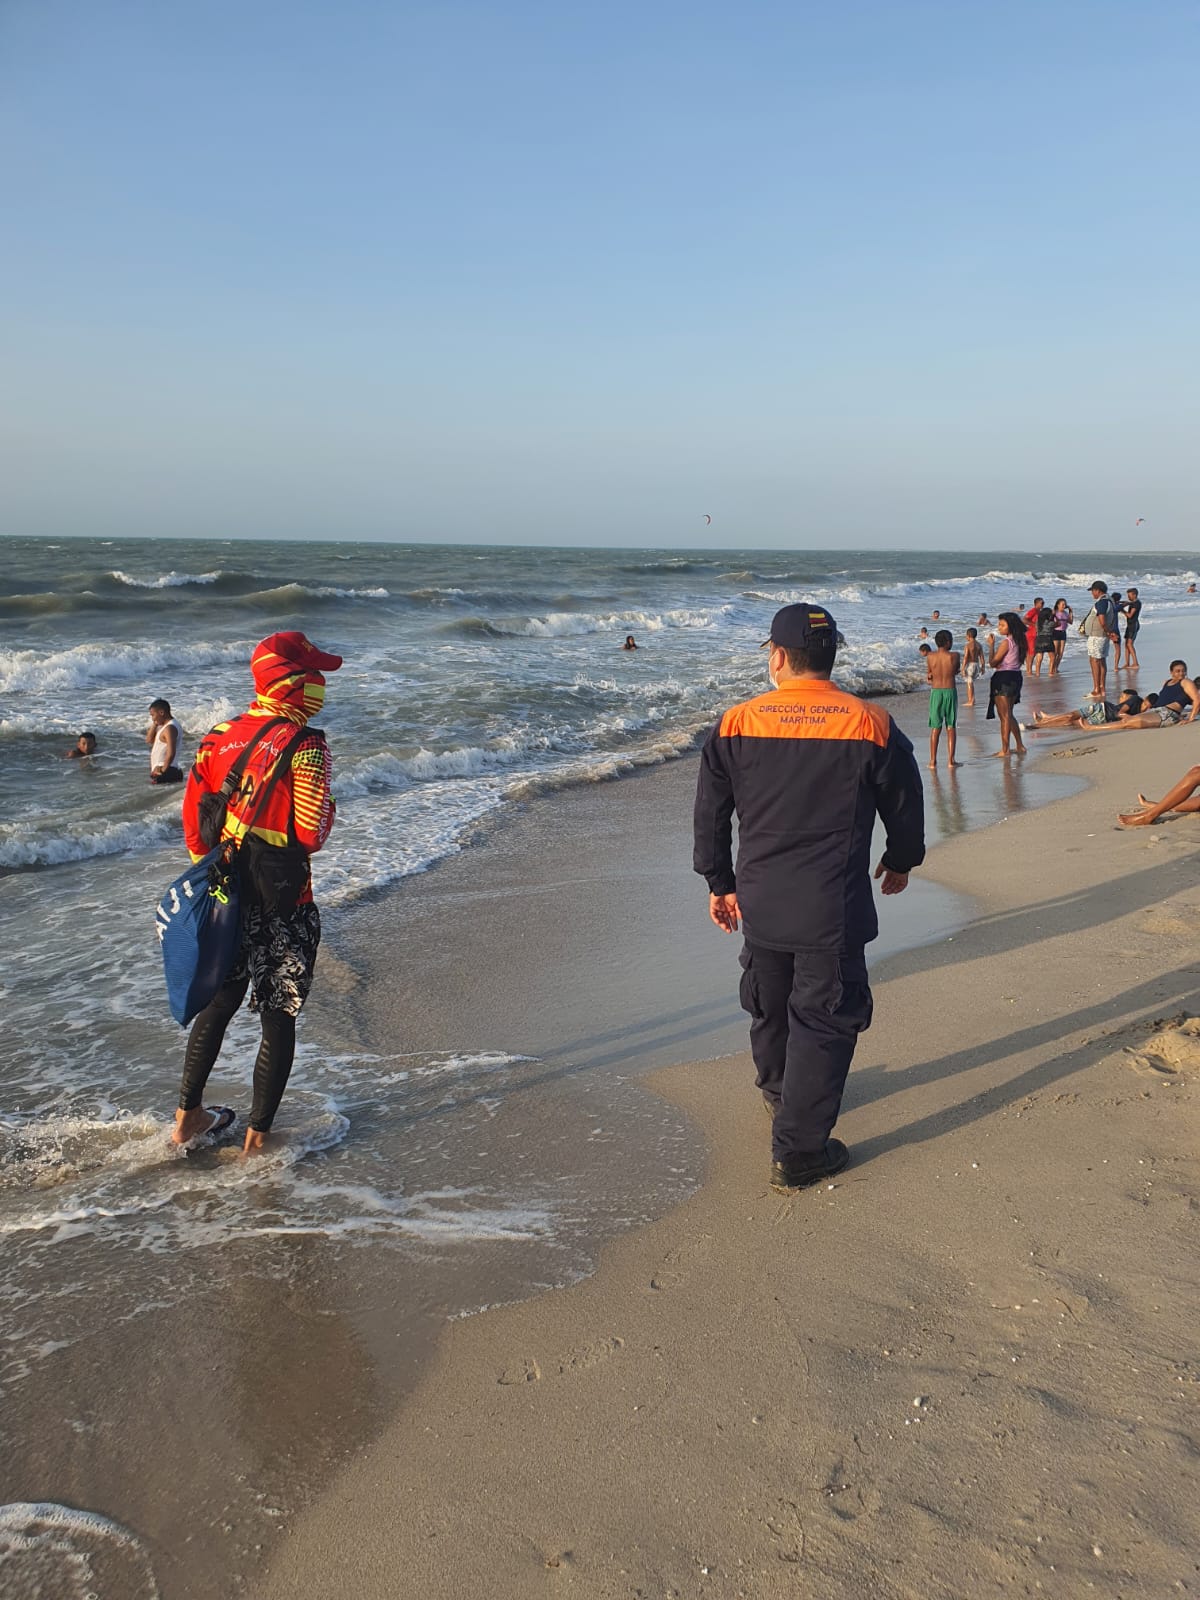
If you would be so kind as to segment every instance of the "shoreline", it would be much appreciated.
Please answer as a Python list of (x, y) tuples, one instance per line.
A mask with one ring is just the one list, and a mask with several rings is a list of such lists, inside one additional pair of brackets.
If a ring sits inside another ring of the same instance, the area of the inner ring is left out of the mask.
[[(782, 1492), (798, 1461), (813, 1463), (801, 1492), (830, 1555), (817, 1565), (828, 1596), (954, 1594), (928, 1569), (915, 1585), (894, 1583), (884, 1551), (855, 1537), (859, 1520), (887, 1543), (897, 1531), (879, 1511), (899, 1496), (906, 1531), (938, 1548), (952, 1528), (885, 1459), (897, 1437), (935, 1421), (934, 1404), (968, 1423), (978, 1494), (952, 1530), (982, 1592), (1041, 1567), (1037, 1543), (1071, 1544), (1077, 1577), (1122, 1583), (1121, 1594), (1153, 1593), (1071, 1541), (1067, 1502), (1033, 1480), (1050, 1534), (997, 1529), (985, 1451), (1015, 1470), (1004, 1441), (1033, 1438), (1038, 1477), (1066, 1431), (1081, 1474), (1098, 1435), (1111, 1444), (1120, 1406), (1102, 1361), (1086, 1362), (1114, 1415), (1086, 1409), (1053, 1353), (1069, 1330), (1074, 1359), (1083, 1360), (1082, 1326), (1106, 1340), (1155, 1338), (1185, 1363), (1192, 1297), (1172, 1307), (1161, 1284), (1152, 1313), (1115, 1300), (1093, 1255), (1113, 1212), (1119, 1271), (1173, 1277), (1183, 1269), (1164, 1258), (1163, 1229), (1178, 1242), (1196, 1167), (1173, 1115), (1195, 1120), (1194, 1062), (1183, 1033), (1179, 1073), (1131, 1072), (1121, 1044), (1143, 1044), (1146, 1017), (1198, 1006), (1192, 953), (1171, 973), (1162, 941), (1184, 939), (1194, 904), (1199, 876), (1187, 823), (1128, 835), (1104, 828), (1129, 788), (1104, 742), (1083, 735), (1055, 747), (1092, 785), (995, 828), (949, 840), (924, 871), (981, 906), (959, 934), (890, 956), (877, 976), (877, 1022), (860, 1047), (840, 1125), (857, 1157), (831, 1190), (784, 1200), (765, 1192), (765, 1141), (745, 1056), (667, 1068), (652, 1083), (704, 1131), (706, 1181), (669, 1214), (610, 1243), (586, 1282), (446, 1328), (429, 1368), (395, 1422), (312, 1510), (273, 1564), (264, 1593), (322, 1593), (319, 1574), (335, 1569), (363, 1595), (390, 1593), (384, 1577), (399, 1562), (422, 1595), (452, 1594), (490, 1574), (491, 1593), (531, 1594), (539, 1582), (568, 1580), (577, 1594), (791, 1594), (793, 1564), (815, 1561), (812, 1527)], [(804, 1281), (856, 1283), (850, 1297), (878, 1333), (892, 1316), (900, 1331), (839, 1351), (837, 1318), (821, 1302), (797, 1301), (784, 1262)], [(1156, 789), (1192, 760), (1195, 739), (1119, 739)], [(788, 1407), (785, 1388), (800, 1345), (815, 1343), (842, 1399), (813, 1409), (813, 1350), (804, 1354), (806, 1408)], [(982, 1041), (962, 1049), (959, 1007), (939, 1002), (939, 975), (964, 967)], [(1121, 930), (1111, 958), (1123, 985), (1095, 981), (1094, 954), (1078, 936), (1080, 917)], [(768, 1305), (791, 1298), (782, 1355), (743, 1303), (747, 1274)], [(897, 1406), (890, 1434), (867, 1414), (857, 1434), (835, 1414), (883, 1384)], [(1088, 826), (1125, 864), (1118, 910), (1110, 904), (1111, 873), (1089, 880)], [(1100, 1472), (1094, 1544), (1111, 1546), (1117, 1487)], [(1003, 859), (1015, 847), (1038, 861), (1041, 898), (1028, 899)], [(964, 1466), (959, 1447), (938, 1444), (936, 1468), (948, 1500)], [(1138, 1409), (1162, 1433), (1167, 1390), (1135, 1383)], [(701, 1409), (662, 1368), (665, 1343), (705, 1396)], [(934, 1050), (923, 1070), (891, 1065), (916, 1031)], [(690, 1541), (659, 1501), (661, 1483), (680, 1484)], [(1148, 1233), (1130, 1208), (1149, 1209), (1147, 1162), (1165, 1207)], [(1174, 1582), (1180, 1551), (1160, 1528), (1155, 1559)], [(671, 1437), (691, 1439), (717, 1490), (670, 1446)], [(988, 1446), (975, 1387), (983, 1382), (1000, 1431)], [(409, 1523), (374, 1533), (383, 1504), (404, 1506)], [(603, 1468), (613, 1450), (631, 1467), (626, 1494)], [(942, 1240), (916, 1217), (939, 1191)], [(953, 1356), (965, 1321), (977, 1347), (966, 1367)], [(1008, 1393), (999, 1353), (1022, 1369), (1020, 1394)], [(899, 1262), (920, 1286), (905, 1312)], [(1088, 1228), (1060, 1214), (1063, 1185)], [(450, 1523), (441, 1507), (449, 1493), (466, 1509)], [(714, 1350), (712, 1314), (734, 1342)], [(603, 1506), (589, 1517), (582, 1497), (590, 1484)], [(793, 1229), (787, 1251), (773, 1259), (781, 1229)], [(878, 1455), (864, 1490), (861, 1456)], [(1175, 1519), (1187, 1520), (1177, 1492), (1168, 1496)], [(1054, 961), (1020, 959), (1039, 944)], [(893, 1108), (909, 1117), (900, 1130), (888, 1126)], [(928, 1320), (953, 1326), (946, 1345)], [(976, 1279), (951, 1262), (974, 1259)], [(841, 1525), (841, 1495), (856, 1507)], [(1100, 994), (1075, 1010), (1074, 994)], [(1011, 1031), (1014, 1015), (1039, 1019)], [(1094, 1074), (1102, 1103), (1088, 1103)]]
[[(442, 1190), (525, 1195), (544, 1208), (560, 1236), (394, 1239), (341, 1250), (335, 1238), (288, 1233), (284, 1214), (277, 1242), (230, 1238), (212, 1280), (202, 1271), (182, 1303), (91, 1339), (70, 1357), (50, 1356), (17, 1396), (7, 1427), (23, 1450), (7, 1498), (59, 1500), (103, 1510), (148, 1540), (164, 1597), (212, 1600), (257, 1588), (261, 1571), (336, 1491), (341, 1467), (403, 1418), (464, 1312), (535, 1296), (549, 1284), (574, 1283), (634, 1233), (672, 1214), (699, 1181), (695, 1110), (648, 1095), (646, 1072), (701, 1056), (731, 1059), (745, 1046), (735, 980), (737, 943), (709, 928), (687, 838), (694, 756), (605, 781), (537, 794), (477, 826), (479, 842), (332, 915), (294, 1091), (304, 1096), (304, 1056), (352, 1046), (362, 1058), (363, 1099), (347, 1102), (355, 1144), (395, 1177), (400, 1195)], [(952, 778), (927, 787), (931, 824), (953, 838), (978, 838), (1056, 789), (1075, 763), (1031, 760), (1019, 771), (983, 759), (957, 796)], [(507, 1068), (501, 1088), (487, 1068), (448, 1085), (445, 1097), (370, 1106), (372, 1045), (383, 1055), (508, 1050), (536, 1058)], [(871, 960), (889, 968), (899, 949), (918, 961), (956, 936), (969, 905), (930, 868), (889, 911)], [(199, 1553), (183, 1541), (177, 1506), (198, 1501), (227, 1536)], [(151, 1484), (143, 1462), (171, 1451), (174, 1429), (187, 1427), (191, 1451)], [(924, 693), (888, 708), (922, 718)], [(286, 1208), (286, 1197), (264, 1183), (262, 1209)], [(316, 1155), (309, 1178), (337, 1172)], [(176, 1264), (184, 1279), (196, 1272), (192, 1255)], [(288, 1351), (282, 1371), (273, 1369), (269, 1352)]]

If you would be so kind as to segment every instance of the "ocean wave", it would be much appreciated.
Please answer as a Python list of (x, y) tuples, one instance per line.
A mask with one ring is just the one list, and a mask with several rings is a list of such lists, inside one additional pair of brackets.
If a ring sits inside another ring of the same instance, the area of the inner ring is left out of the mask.
[(704, 608), (683, 607), (660, 612), (629, 610), (602, 614), (587, 612), (552, 612), (539, 616), (499, 618), (469, 617), (444, 624), (440, 632), (470, 636), (546, 638), (580, 636), (609, 632), (655, 632), (667, 629), (703, 630), (718, 627), (733, 615), (734, 607), (728, 604)]
[(345, 825), (336, 851), (314, 860), (315, 890), (321, 905), (346, 906), (392, 882), (421, 873), (460, 851), (480, 824), (512, 801), (581, 784), (611, 781), (646, 766), (658, 765), (694, 750), (714, 718), (698, 712), (686, 723), (663, 729), (654, 737), (615, 751), (589, 750), (540, 764), (528, 757), (488, 770), (482, 756), (454, 752), (472, 772), (436, 771), (437, 764), (451, 769), (456, 762), (431, 752), (430, 782), (409, 785), (404, 795), (372, 793), (345, 808)]
[(390, 591), (383, 587), (346, 588), (323, 585), (307, 585), (296, 581), (270, 588), (255, 590), (237, 597), (237, 603), (250, 608), (289, 611), (300, 607), (340, 600), (374, 600), (390, 598)]
[(862, 604), (867, 597), (859, 585), (847, 584), (832, 589), (818, 586), (770, 590), (744, 590), (740, 598), (747, 601), (780, 606), (800, 602), (809, 602), (822, 605), (853, 604)]
[(178, 810), (172, 807), (169, 816), (158, 815), (105, 823), (59, 824), (25, 821), (0, 826), (0, 869), (25, 869), (58, 865), (157, 845), (181, 837), (181, 824)]
[(0, 651), (0, 693), (31, 693), (82, 688), (99, 683), (135, 681), (162, 673), (249, 661), (251, 643), (156, 645), (138, 644), (90, 643), (48, 653), (31, 650)]
[(361, 796), (438, 780), (480, 777), (503, 772), (515, 766), (558, 754), (577, 754), (586, 745), (583, 735), (557, 736), (546, 733), (508, 737), (481, 746), (462, 746), (440, 751), (422, 748), (405, 757), (382, 751), (350, 765), (339, 775), (336, 787), (339, 798)]
[(108, 605), (109, 601), (90, 590), (62, 593), (52, 591), (40, 593), (8, 595), (0, 598), (0, 616), (11, 616), (15, 618), (71, 614)]
[(141, 578), (130, 575), (118, 569), (112, 569), (108, 575), (119, 583), (131, 588), (155, 590), (191, 586), (206, 586), (216, 582), (225, 575), (220, 571), (198, 574), (178, 573), (174, 571), (152, 577)]
[(661, 574), (671, 576), (710, 573), (719, 565), (718, 561), (700, 561), (683, 557), (677, 560), (660, 558), (643, 562), (621, 565), (617, 570), (623, 573), (639, 575), (646, 574)]
[(448, 600), (452, 601), (477, 597), (460, 588), (453, 586), (430, 586), (403, 592), (402, 598), (414, 603), (432, 605), (441, 604)]
[(998, 570), (990, 570), (981, 574), (962, 577), (953, 577), (908, 581), (869, 586), (869, 593), (876, 597), (891, 598), (969, 588), (981, 585), (1016, 584), (1024, 588), (1039, 581), (1033, 573)]

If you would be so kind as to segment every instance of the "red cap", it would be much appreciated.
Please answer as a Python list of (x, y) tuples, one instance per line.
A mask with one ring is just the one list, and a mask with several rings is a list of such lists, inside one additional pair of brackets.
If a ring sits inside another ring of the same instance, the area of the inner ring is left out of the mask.
[(297, 670), (325, 672), (340, 669), (343, 657), (321, 651), (301, 632), (289, 631), (274, 634), (263, 640), (252, 653), (250, 666), (256, 683), (269, 683), (288, 676)]

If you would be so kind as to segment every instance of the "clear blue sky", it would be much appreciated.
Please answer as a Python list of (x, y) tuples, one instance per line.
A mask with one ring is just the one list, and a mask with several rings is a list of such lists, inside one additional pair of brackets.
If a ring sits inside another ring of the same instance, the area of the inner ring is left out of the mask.
[(748, 3), (660, 0), (428, 0), (4, 0), (0, 7), (0, 370), (0, 532), (682, 544), (712, 543), (1115, 548), (1131, 539), (1135, 516), (1156, 548), (1190, 547), (1198, 531), (1199, 8), (1154, 0)]

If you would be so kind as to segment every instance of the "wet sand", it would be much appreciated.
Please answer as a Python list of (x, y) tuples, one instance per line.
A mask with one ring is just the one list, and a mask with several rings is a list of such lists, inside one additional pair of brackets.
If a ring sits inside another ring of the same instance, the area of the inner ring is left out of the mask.
[[(714, 1196), (697, 1185), (731, 1138), (751, 1193), (745, 1216), (764, 1204), (762, 1134), (744, 1059), (673, 1075), (668, 1101), (646, 1091), (645, 1070), (742, 1051), (745, 1024), (736, 1002), (736, 945), (706, 923), (703, 886), (689, 871), (692, 760), (610, 784), (536, 797), (435, 870), (329, 921), (322, 973), (304, 1029), (308, 1043), (386, 1050), (497, 1049), (527, 1056), (498, 1106), (481, 1109), (467, 1094), (420, 1112), (404, 1135), (437, 1142), (451, 1182), (520, 1183), (555, 1200), (564, 1235), (541, 1243), (494, 1240), (439, 1250), (374, 1246), (339, 1252), (324, 1238), (282, 1237), (269, 1247), (231, 1239), (208, 1274), (195, 1253), (173, 1266), (194, 1280), (186, 1302), (98, 1331), (87, 1351), (46, 1358), (6, 1409), (0, 1499), (59, 1501), (107, 1513), (142, 1539), (164, 1600), (265, 1592), (265, 1568), (312, 1596), (339, 1591), (345, 1538), (395, 1574), (391, 1554), (359, 1520), (371, 1505), (345, 1473), (365, 1459), (390, 1495), (389, 1452), (410, 1451), (413, 1422), (440, 1430), (465, 1340), (507, 1338), (504, 1317), (543, 1317), (590, 1286), (450, 1326), (447, 1319), (579, 1278), (609, 1249), (593, 1292), (610, 1293), (613, 1255), (679, 1220)], [(1006, 769), (983, 758), (992, 736), (965, 728), (962, 751), (974, 764), (929, 786), (931, 831), (969, 848), (1033, 821), (1023, 808), (1078, 789), (1089, 760), (1057, 759)], [(885, 907), (885, 934), (872, 953), (877, 983), (932, 972), (994, 872), (1028, 885), (1041, 879), (1039, 833), (1025, 847), (1004, 843), (982, 883), (942, 871), (940, 853), (908, 894)], [(949, 1012), (967, 1032), (961, 995), (931, 982), (914, 1005)], [(851, 1100), (881, 1080), (865, 1054), (851, 1081)], [(891, 706), (918, 739), (924, 696)], [(387, 1133), (350, 1108), (351, 1122), (380, 1141), (380, 1161), (390, 1161)], [(1183, 732), (1160, 737), (1175, 766), (1196, 741)], [(440, 1593), (425, 1580), (379, 1593)], [(488, 1541), (475, 1523), (463, 1534), (467, 1549)], [(970, 988), (971, 1038), (985, 1037)], [(488, 1592), (525, 1594), (519, 1578)], [(1127, 736), (1139, 752), (1159, 735)], [(961, 832), (1008, 818), (985, 834)]]
[(912, 1597), (1024, 1592), (1158, 1596), (1195, 1587), (1198, 1526), (1195, 1407), (1197, 1035), (1184, 1019), (1200, 1011), (1200, 855), (1191, 821), (1123, 834), (1114, 816), (1139, 787), (1161, 788), (1200, 754), (1200, 730), (1047, 740), (1043, 754), (1093, 787), (943, 845), (926, 874), (980, 908), (966, 928), (876, 964), (877, 1022), (860, 1047), (841, 1127), (855, 1162), (832, 1186), (785, 1199), (767, 1189), (768, 1134), (745, 1056), (669, 1068), (652, 1078), (667, 1114), (689, 1117), (688, 1172), (700, 1189), (660, 1220), (611, 1242), (594, 1277), (569, 1289), (453, 1325), (400, 1417), (348, 1468), (282, 1546), (261, 1594), (459, 1595), (471, 1586), (496, 1594)]

